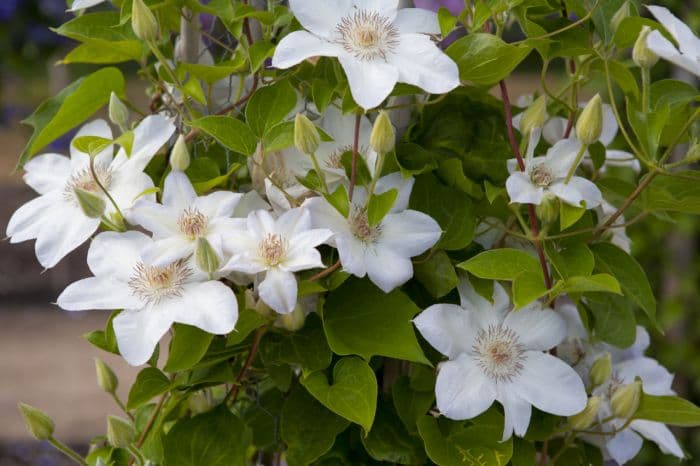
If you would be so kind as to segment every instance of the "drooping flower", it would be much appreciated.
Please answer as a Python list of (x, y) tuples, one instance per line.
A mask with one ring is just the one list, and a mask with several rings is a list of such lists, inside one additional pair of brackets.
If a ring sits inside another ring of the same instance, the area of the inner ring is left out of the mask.
[(418, 8), (397, 9), (398, 0), (343, 0), (331, 2), (324, 0), (290, 0), (291, 11), (306, 30), (293, 32), (281, 40), (273, 56), (272, 65), (278, 68), (289, 68), (310, 57), (317, 56), (337, 57), (347, 76), (352, 94), (356, 102), (365, 109), (376, 107), (390, 94), (398, 81), (418, 86), (428, 92), (438, 94), (449, 92), (459, 85), (457, 65), (435, 46), (427, 34), (440, 34), (436, 13)]
[[(71, 145), (71, 158), (52, 153), (35, 156), (25, 166), (26, 173), (23, 180), (41, 195), (21, 207), (13, 214), (6, 231), (12, 243), (36, 239), (36, 256), (43, 267), (50, 268), (88, 239), (99, 227), (101, 220), (87, 215), (82, 210), (75, 192), (76, 188), (89, 192), (105, 201), (104, 216), (109, 217), (116, 214), (116, 210), (95, 181), (89, 166), (89, 155), (80, 151)], [(157, 152), (168, 140), (176, 129), (170, 121), (160, 116), (154, 115), (145, 118), (134, 130), (134, 142), (129, 157), (122, 148), (113, 159), (113, 146), (108, 147), (95, 156), (94, 164), (97, 177), (113, 198), (123, 213), (148, 189), (153, 187), (153, 181), (142, 171)], [(97, 120), (86, 125), (77, 133), (76, 137), (95, 136), (112, 140), (112, 131), (104, 120)], [(145, 194), (144, 199), (155, 199), (153, 194)]]
[(505, 414), (503, 440), (510, 438), (513, 433), (522, 437), (528, 429), (532, 406), (549, 413), (564, 416), (576, 415), (586, 407), (587, 396), (582, 380), (565, 362), (545, 352), (556, 345), (565, 337), (566, 327), (564, 320), (551, 309), (543, 308), (537, 301), (515, 312), (505, 291), (499, 283), (494, 283), (493, 304), (478, 294), (467, 280), (462, 280), (459, 286), (461, 305), (437, 304), (426, 309), (413, 320), (417, 329), (432, 346), (450, 359), (440, 367), (436, 384), (437, 407), (442, 414), (451, 419), (458, 420), (470, 419), (485, 411), (496, 401), (502, 404)]
[(142, 233), (134, 231), (122, 233), (106, 232), (99, 235), (92, 241), (88, 254), (88, 265), (94, 276), (71, 284), (58, 298), (58, 304), (63, 310), (74, 311), (100, 309), (125, 309), (112, 320), (120, 354), (132, 365), (141, 365), (150, 358), (157, 343), (174, 322), (195, 326), (207, 332), (215, 334), (226, 334), (234, 329), (238, 315), (237, 300), (232, 290), (220, 282), (211, 280), (188, 261), (180, 259), (163, 266), (156, 266), (144, 261), (139, 252), (152, 246), (152, 240)]
[(377, 225), (370, 225), (366, 206), (367, 192), (363, 187), (356, 187), (347, 217), (342, 216), (325, 198), (315, 197), (305, 201), (304, 206), (310, 210), (313, 223), (316, 227), (329, 228), (335, 234), (329, 243), (337, 248), (344, 271), (359, 277), (369, 276), (370, 280), (387, 293), (410, 279), (414, 273), (411, 258), (424, 252), (437, 243), (441, 235), (441, 229), (436, 221), (424, 213), (408, 209), (408, 203), (414, 182), (413, 178), (403, 180), (398, 172), (379, 179), (374, 193), (380, 194), (395, 188), (398, 192), (396, 200), (389, 213)]
[(679, 46), (677, 47), (667, 39), (657, 30), (651, 32), (647, 38), (647, 44), (650, 50), (662, 58), (700, 77), (700, 39), (691, 30), (688, 26), (670, 12), (667, 8), (659, 6), (649, 5), (647, 7), (652, 14), (664, 27), (670, 34)]
[(296, 208), (286, 212), (276, 219), (266, 210), (259, 210), (249, 213), (246, 222), (246, 229), (234, 236), (227, 237), (223, 246), (233, 257), (223, 266), (221, 270), (240, 272), (260, 276), (262, 280), (258, 288), (260, 299), (278, 313), (291, 313), (297, 304), (298, 287), (294, 272), (315, 268), (324, 267), (320, 254), (316, 247), (328, 240), (333, 233), (328, 229), (313, 229), (309, 212), (303, 208)]
[(159, 267), (179, 259), (185, 259), (194, 253), (199, 238), (206, 239), (222, 258), (221, 246), (224, 234), (233, 234), (240, 226), (241, 221), (231, 218), (235, 209), (241, 198), (241, 194), (224, 191), (218, 191), (199, 198), (185, 172), (173, 171), (167, 176), (164, 184), (162, 204), (147, 200), (140, 200), (133, 206), (128, 217), (130, 222), (140, 225), (153, 234), (154, 244), (142, 253), (146, 261)]

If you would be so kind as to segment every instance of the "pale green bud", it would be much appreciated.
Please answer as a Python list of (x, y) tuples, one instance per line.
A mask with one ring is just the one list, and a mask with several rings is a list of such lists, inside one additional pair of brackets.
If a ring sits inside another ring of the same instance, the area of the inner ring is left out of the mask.
[(641, 399), (642, 391), (642, 382), (638, 377), (633, 383), (621, 386), (616, 389), (613, 394), (610, 402), (613, 413), (617, 418), (627, 419), (631, 418), (637, 411)]
[(600, 357), (592, 364), (589, 375), (591, 383), (594, 387), (605, 383), (610, 377), (612, 373), (612, 362), (610, 353), (606, 353)]
[(612, 30), (616, 31), (624, 19), (631, 17), (632, 13), (629, 1), (626, 1), (616, 12), (611, 19)]
[(130, 114), (129, 110), (126, 106), (113, 91), (110, 96), (108, 111), (110, 120), (121, 128), (127, 128)]
[(560, 205), (558, 198), (551, 193), (547, 193), (542, 200), (542, 202), (535, 207), (537, 217), (545, 224), (551, 224), (558, 218)]
[(388, 114), (386, 111), (381, 111), (375, 121), (370, 137), (370, 147), (379, 154), (386, 154), (394, 150), (396, 139), (395, 131)]
[(156, 17), (144, 2), (143, 0), (132, 0), (132, 15), (131, 20), (133, 29), (135, 34), (139, 39), (147, 41), (154, 41), (158, 38), (159, 28)]
[(220, 259), (208, 240), (203, 237), (198, 237), (196, 242), (195, 257), (196, 263), (198, 267), (201, 270), (209, 274), (212, 274), (218, 270), (220, 263)]
[(45, 440), (49, 439), (53, 436), (54, 428), (54, 423), (46, 413), (32, 406), (20, 402), (18, 405), (20, 411), (24, 419), (27, 428), (32, 435), (38, 440)]
[(305, 154), (315, 154), (320, 144), (320, 136), (316, 127), (305, 115), (298, 113), (295, 118), (294, 135), (294, 139), (295, 147), (301, 152)]
[(291, 313), (287, 314), (282, 314), (278, 320), (282, 327), (289, 331), (293, 332), (298, 330), (303, 327), (305, 322), (306, 316), (301, 307), (297, 305)]
[(203, 391), (199, 391), (190, 396), (188, 402), (191, 413), (194, 415), (205, 413), (211, 409), (211, 405), (208, 395)]
[(581, 113), (576, 126), (576, 134), (578, 139), (585, 145), (591, 145), (598, 141), (602, 133), (603, 125), (603, 117), (602, 102), (599, 94), (596, 94), (588, 103)]
[(584, 430), (591, 426), (597, 418), (597, 414), (601, 404), (601, 399), (597, 396), (593, 396), (588, 399), (586, 407), (583, 411), (575, 415), (568, 417), (568, 421), (572, 428), (576, 430)]
[(520, 130), (524, 137), (528, 137), (534, 128), (541, 128), (544, 126), (547, 116), (546, 96), (542, 95), (533, 102), (525, 111), (520, 122)]
[(191, 159), (190, 153), (187, 147), (187, 144), (183, 135), (179, 135), (171, 152), (170, 160), (170, 164), (173, 170), (180, 171), (185, 171), (189, 167)]
[(132, 423), (124, 419), (110, 415), (107, 419), (107, 438), (109, 443), (116, 448), (128, 448), (136, 439), (136, 432)]
[(247, 289), (244, 296), (245, 298), (245, 305), (247, 309), (253, 310), (264, 317), (269, 318), (276, 317), (274, 316), (278, 315), (261, 300), (256, 298), (255, 295), (251, 289)]
[(95, 361), (96, 372), (98, 385), (99, 385), (101, 389), (108, 393), (115, 393), (118, 385), (118, 381), (117, 377), (108, 365), (104, 362), (98, 358), (96, 358)]
[(74, 192), (79, 205), (86, 216), (90, 218), (101, 218), (105, 211), (106, 203), (102, 197), (90, 191), (75, 187)]
[(657, 55), (648, 47), (647, 42), (648, 37), (652, 30), (647, 26), (643, 26), (633, 48), (632, 57), (635, 64), (641, 68), (648, 69), (652, 68), (659, 60), (659, 56)]

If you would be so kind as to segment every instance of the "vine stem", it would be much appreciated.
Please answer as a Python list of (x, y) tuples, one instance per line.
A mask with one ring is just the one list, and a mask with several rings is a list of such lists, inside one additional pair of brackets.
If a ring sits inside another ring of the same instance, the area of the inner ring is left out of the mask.
[(357, 163), (359, 148), (359, 137), (361, 121), (362, 115), (357, 113), (355, 121), (354, 133), (353, 148), (351, 170), (351, 175), (348, 195), (350, 203), (352, 201), (355, 187), (356, 183), (357, 167)]
[[(162, 395), (158, 401), (156, 406), (148, 419), (143, 431), (136, 442), (135, 447), (137, 449), (141, 448), (154, 425), (157, 418), (163, 406), (168, 394), (168, 391)], [(133, 455), (128, 464), (128, 466), (132, 466), (135, 462), (135, 458)]]
[(341, 264), (340, 260), (338, 260), (331, 266), (322, 271), (315, 275), (309, 278), (309, 281), (313, 282), (321, 279), (324, 278), (329, 275), (336, 270), (341, 266)]
[(259, 344), (263, 336), (266, 331), (266, 327), (261, 327), (256, 330), (251, 347), (242, 368), (241, 368), (231, 389), (224, 400), (224, 404), (234, 404), (240, 391), (241, 384), (254, 360), (258, 350)]
[(55, 448), (78, 464), (85, 466), (89, 465), (81, 456), (55, 437), (51, 436), (47, 441)]

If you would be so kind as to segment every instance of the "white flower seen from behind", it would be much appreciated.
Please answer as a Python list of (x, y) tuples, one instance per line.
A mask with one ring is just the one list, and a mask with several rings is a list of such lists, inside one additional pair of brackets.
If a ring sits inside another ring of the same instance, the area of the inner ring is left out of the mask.
[(649, 5), (647, 7), (652, 14), (666, 29), (677, 43), (677, 47), (667, 39), (657, 30), (652, 31), (647, 38), (647, 46), (658, 56), (700, 77), (700, 39), (691, 30), (688, 26), (675, 16), (665, 7)]

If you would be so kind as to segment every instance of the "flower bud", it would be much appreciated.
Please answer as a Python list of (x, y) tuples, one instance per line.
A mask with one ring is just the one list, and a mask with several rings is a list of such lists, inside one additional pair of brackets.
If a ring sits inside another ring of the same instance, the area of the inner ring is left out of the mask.
[(102, 197), (90, 191), (85, 190), (81, 188), (75, 187), (74, 192), (79, 205), (86, 216), (93, 219), (102, 217), (105, 211), (106, 203)]
[(545, 224), (551, 224), (558, 218), (560, 205), (557, 197), (550, 193), (546, 193), (539, 205), (536, 205), (536, 214), (539, 219)]
[(623, 20), (631, 16), (632, 13), (629, 1), (626, 1), (616, 12), (611, 19), (610, 23), (613, 31), (617, 31), (619, 27)]
[(113, 91), (110, 96), (108, 111), (110, 120), (121, 128), (127, 128), (130, 112), (126, 106)]
[(245, 305), (247, 309), (250, 309), (255, 311), (262, 316), (268, 318), (274, 318), (277, 314), (264, 303), (261, 299), (257, 299), (255, 295), (251, 289), (247, 289), (245, 292)]
[(196, 242), (195, 257), (196, 263), (198, 267), (201, 270), (209, 274), (212, 274), (218, 270), (220, 263), (219, 257), (209, 241), (204, 237), (198, 237)]
[(597, 396), (591, 396), (588, 400), (587, 404), (584, 410), (577, 414), (569, 417), (568, 418), (569, 423), (574, 430), (584, 430), (591, 426), (597, 417), (597, 414), (601, 404), (601, 399)]
[(603, 119), (602, 102), (599, 94), (596, 94), (588, 103), (579, 117), (576, 127), (576, 134), (578, 139), (585, 145), (590, 145), (598, 141), (602, 133), (603, 125)]
[(158, 36), (159, 28), (157, 20), (155, 16), (144, 2), (143, 0), (132, 0), (132, 18), (131, 16), (132, 27), (135, 34), (139, 39), (147, 41), (155, 41)]
[(53, 436), (54, 428), (54, 423), (46, 413), (32, 406), (20, 402), (18, 405), (20, 411), (24, 419), (27, 428), (34, 437), (38, 440), (45, 440), (49, 439)]
[(631, 418), (636, 412), (639, 406), (642, 393), (642, 381), (638, 377), (633, 383), (621, 386), (616, 389), (613, 394), (610, 402), (613, 413), (617, 418), (627, 419)]
[(99, 385), (101, 389), (108, 393), (115, 393), (118, 385), (118, 380), (116, 376), (109, 366), (104, 362), (98, 358), (96, 358), (95, 361), (96, 372), (98, 385)]
[(291, 313), (287, 314), (282, 314), (278, 320), (282, 327), (291, 332), (295, 332), (303, 327), (305, 322), (306, 316), (304, 312), (298, 304)]
[(298, 113), (295, 118), (294, 135), (294, 142), (297, 149), (304, 154), (314, 155), (320, 144), (320, 136), (316, 127), (305, 115)]
[(109, 443), (116, 448), (127, 448), (136, 440), (136, 432), (134, 426), (127, 420), (114, 416), (109, 415), (107, 419), (107, 438)]
[(612, 373), (612, 362), (610, 353), (606, 353), (596, 360), (591, 367), (589, 375), (591, 383), (594, 387), (598, 386), (606, 382), (610, 377)]
[(179, 135), (171, 152), (170, 159), (170, 164), (172, 169), (178, 171), (186, 171), (190, 164), (191, 158), (185, 139), (184, 135)]
[(528, 137), (534, 128), (542, 128), (544, 125), (547, 117), (546, 96), (542, 95), (533, 102), (525, 111), (520, 122), (520, 130), (524, 137)]
[(388, 114), (386, 111), (381, 111), (374, 124), (370, 137), (370, 147), (379, 154), (386, 154), (394, 150), (396, 139), (395, 131)]
[(211, 409), (211, 405), (208, 395), (203, 391), (199, 391), (190, 396), (188, 402), (191, 413), (194, 415), (205, 413)]
[(652, 30), (647, 26), (643, 26), (637, 40), (634, 45), (632, 55), (634, 63), (641, 68), (648, 69), (652, 68), (659, 60), (659, 56), (657, 55), (648, 47), (647, 42), (648, 37)]

